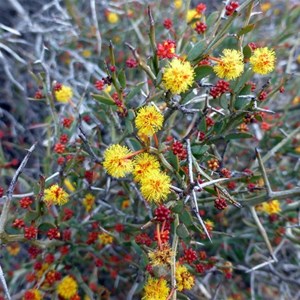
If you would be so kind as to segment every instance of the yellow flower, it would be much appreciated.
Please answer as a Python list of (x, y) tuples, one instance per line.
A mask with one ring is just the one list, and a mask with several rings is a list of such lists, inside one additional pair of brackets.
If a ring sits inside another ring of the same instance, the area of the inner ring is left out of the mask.
[(194, 79), (194, 74), (195, 76), (194, 70), (191, 65), (188, 61), (182, 61), (176, 58), (171, 61), (169, 65), (165, 70), (163, 75), (163, 79), (164, 83), (166, 89), (170, 90), (173, 94), (179, 94), (184, 92), (188, 90), (189, 87), (193, 85)]
[(151, 136), (155, 133), (162, 128), (162, 126), (164, 118), (161, 112), (160, 112), (153, 106), (146, 106), (139, 109), (135, 121), (135, 125), (138, 130), (138, 134), (141, 135)]
[(236, 50), (230, 49), (225, 49), (222, 51), (223, 55), (220, 59), (217, 60), (217, 63), (213, 68), (215, 72), (218, 77), (223, 78), (230, 80), (234, 79), (238, 77), (242, 74), (244, 69), (243, 56), (241, 52)]
[(69, 196), (67, 192), (66, 192), (56, 184), (54, 185), (53, 185), (49, 188), (45, 189), (44, 194), (44, 202), (48, 205), (62, 205), (66, 204), (69, 200)]
[(299, 63), (300, 65), (300, 54), (299, 54), (296, 59), (297, 63)]
[(151, 277), (149, 277), (145, 285), (144, 290), (144, 295), (142, 299), (143, 300), (166, 300), (169, 294), (170, 289), (167, 285), (167, 281), (166, 280), (162, 278), (158, 279)]
[(62, 86), (59, 90), (55, 91), (55, 97), (58, 102), (66, 103), (67, 102), (71, 99), (73, 95), (73, 91), (72, 91), (71, 87), (63, 85)]
[(119, 17), (116, 13), (112, 12), (107, 12), (106, 17), (108, 22), (112, 24), (118, 23), (119, 19)]
[(19, 255), (18, 254), (20, 251), (20, 247), (19, 243), (15, 242), (13, 243), (12, 243), (6, 246), (6, 248), (9, 254), (13, 256)]
[(91, 57), (92, 53), (92, 51), (88, 49), (84, 49), (86, 50), (83, 50), (82, 55), (83, 57), (87, 58)]
[(295, 152), (300, 153), (300, 146), (298, 146), (295, 148)]
[(188, 23), (192, 21), (194, 20), (192, 19), (199, 19), (201, 17), (201, 13), (200, 15), (196, 10), (197, 9), (189, 9), (187, 12), (186, 18), (186, 22)]
[(171, 264), (171, 260), (174, 255), (174, 253), (170, 247), (170, 246), (166, 244), (167, 245), (163, 245), (162, 249), (160, 249), (158, 248), (153, 251), (150, 251), (148, 254), (149, 259), (152, 266), (159, 266)]
[(193, 275), (190, 273), (186, 267), (177, 263), (176, 266), (176, 270), (175, 274), (177, 287), (178, 291), (181, 291), (185, 289), (188, 290), (192, 289), (192, 288), (194, 285), (195, 280)]
[(95, 202), (95, 196), (89, 193), (87, 194), (86, 194), (84, 199), (83, 200), (83, 205), (84, 205), (87, 212), (91, 211), (92, 208)]
[(267, 3), (262, 3), (261, 2), (260, 7), (262, 11), (263, 12), (267, 12), (272, 6), (273, 5), (269, 2), (265, 2)]
[(42, 299), (42, 295), (41, 292), (36, 289), (31, 289), (26, 291), (23, 297), (23, 300), (40, 300)]
[(134, 162), (135, 163), (133, 172), (134, 178), (136, 181), (140, 181), (143, 176), (150, 170), (156, 169), (158, 171), (160, 166), (158, 161), (155, 156), (151, 155), (147, 153), (143, 153), (136, 156)]
[(208, 231), (212, 231), (214, 228), (214, 224), (211, 220), (207, 220), (204, 222), (206, 227)]
[(292, 101), (292, 104), (295, 105), (300, 104), (300, 96), (296, 96)]
[(267, 213), (268, 215), (277, 214), (281, 211), (280, 202), (278, 200), (274, 200), (269, 202), (264, 202), (262, 205), (261, 211)]
[(157, 203), (161, 203), (162, 201), (166, 199), (170, 192), (171, 179), (168, 175), (164, 173), (154, 169), (155, 170), (149, 170), (149, 172), (143, 177), (142, 177), (140, 181), (141, 185), (141, 192), (147, 201), (149, 201)]
[(77, 283), (72, 277), (68, 275), (69, 276), (65, 276), (59, 283), (57, 287), (57, 294), (65, 299), (69, 299), (76, 295), (78, 287)]
[(180, 9), (182, 6), (182, 0), (174, 0), (174, 6), (176, 9)]
[(273, 71), (275, 67), (275, 64), (276, 58), (274, 50), (270, 50), (266, 47), (262, 48), (258, 48), (254, 50), (253, 54), (250, 58), (250, 63), (252, 66), (254, 72), (260, 74), (264, 75), (269, 73)]
[(37, 278), (41, 278), (46, 272), (49, 268), (49, 264), (47, 263), (43, 263), (41, 268), (36, 272), (36, 276)]
[(64, 181), (64, 184), (70, 192), (74, 192), (75, 191), (75, 187), (74, 186), (69, 179), (66, 178)]
[(98, 237), (101, 243), (101, 244), (105, 245), (110, 244), (112, 244), (113, 240), (113, 237), (110, 235), (106, 233), (101, 233), (103, 234), (99, 234)]
[(119, 145), (120, 144), (113, 144), (107, 148), (104, 154), (104, 160), (103, 165), (109, 175), (118, 178), (124, 177), (133, 170), (133, 163), (130, 157), (132, 153), (127, 147)]

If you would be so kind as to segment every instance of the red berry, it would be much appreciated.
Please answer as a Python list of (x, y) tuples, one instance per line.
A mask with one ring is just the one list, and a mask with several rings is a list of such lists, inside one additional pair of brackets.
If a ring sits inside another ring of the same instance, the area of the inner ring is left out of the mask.
[(19, 229), (24, 227), (25, 225), (25, 224), (24, 220), (16, 218), (12, 225), (12, 226)]
[(62, 84), (58, 82), (56, 82), (53, 89), (55, 90), (53, 91), (57, 91), (61, 90), (62, 86)]
[(266, 100), (267, 96), (268, 95), (266, 91), (261, 91), (261, 92), (258, 97), (259, 100), (262, 101)]
[(66, 144), (68, 142), (69, 138), (67, 134), (62, 134), (60, 137), (60, 141), (62, 144)]
[(4, 188), (0, 186), (0, 198), (3, 197), (4, 193)]
[(60, 233), (57, 228), (52, 228), (48, 230), (47, 235), (50, 240), (55, 239), (60, 239), (61, 236)]
[(86, 170), (84, 176), (86, 180), (87, 180), (89, 184), (92, 184), (94, 175), (94, 172), (89, 170)]
[(195, 24), (195, 29), (194, 27), (195, 31), (199, 34), (203, 34), (206, 31), (207, 27), (207, 25), (203, 22), (197, 21)]
[(129, 68), (136, 68), (138, 66), (138, 62), (133, 58), (128, 58), (126, 61), (126, 66)]
[(138, 235), (135, 238), (135, 242), (138, 244), (143, 244), (149, 247), (152, 243), (152, 241), (150, 237), (145, 233), (142, 233)]
[(32, 225), (28, 227), (25, 227), (24, 230), (24, 237), (27, 239), (32, 240), (30, 239), (35, 239), (37, 235), (38, 231), (36, 227)]
[(62, 122), (63, 127), (68, 128), (70, 128), (73, 122), (73, 118), (64, 118)]
[(164, 20), (163, 25), (166, 29), (171, 29), (173, 25), (173, 24), (172, 20), (171, 20), (167, 18), (167, 19)]
[(201, 274), (203, 274), (206, 270), (206, 268), (204, 264), (199, 263), (199, 264), (196, 265), (195, 268), (196, 266), (196, 271)]
[(225, 8), (226, 10), (226, 15), (229, 16), (233, 14), (235, 10), (239, 7), (239, 3), (236, 1), (231, 1), (228, 5), (227, 4)]
[(56, 143), (58, 144), (55, 144), (54, 148), (54, 152), (61, 154), (64, 153), (65, 149), (65, 145), (61, 143)]
[(189, 264), (193, 263), (196, 259), (197, 261), (197, 254), (195, 250), (187, 248), (187, 249), (184, 250), (184, 260)]
[(161, 205), (157, 208), (156, 208), (154, 212), (155, 216), (155, 220), (159, 222), (169, 221), (171, 217), (171, 213), (170, 209), (163, 205)]
[(202, 14), (206, 9), (206, 5), (204, 3), (200, 3), (196, 6), (196, 10), (198, 14)]
[(220, 197), (216, 198), (214, 203), (216, 204), (214, 204), (215, 208), (216, 208), (220, 210), (222, 210), (226, 208), (227, 207), (227, 203), (225, 199)]
[(19, 201), (21, 207), (25, 209), (27, 209), (33, 202), (33, 200), (29, 197), (23, 197), (20, 201), (20, 203)]
[(37, 99), (42, 99), (44, 97), (42, 91), (41, 90), (37, 90), (35, 93), (34, 98)]

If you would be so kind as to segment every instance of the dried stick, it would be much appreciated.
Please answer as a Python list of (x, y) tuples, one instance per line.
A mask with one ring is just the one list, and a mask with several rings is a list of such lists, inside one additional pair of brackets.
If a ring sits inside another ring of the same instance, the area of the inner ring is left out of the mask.
[(5, 230), (5, 226), (9, 215), (9, 211), (12, 199), (13, 193), (14, 190), (17, 183), (18, 178), (23, 171), (29, 159), (37, 144), (37, 142), (35, 142), (28, 151), (27, 155), (25, 156), (17, 170), (11, 182), (7, 191), (7, 197), (2, 210), (0, 218), (0, 239), (2, 239), (2, 234), (3, 234)]

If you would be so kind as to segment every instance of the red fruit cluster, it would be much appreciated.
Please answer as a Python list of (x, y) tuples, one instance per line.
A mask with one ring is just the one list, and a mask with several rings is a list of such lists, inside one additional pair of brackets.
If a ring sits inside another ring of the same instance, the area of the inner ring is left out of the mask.
[(61, 143), (56, 143), (58, 144), (55, 144), (54, 148), (54, 152), (61, 154), (64, 153), (65, 149), (65, 145)]
[(57, 91), (61, 90), (62, 86), (62, 84), (58, 82), (56, 82), (53, 88), (55, 90), (53, 91)]
[(233, 14), (235, 10), (239, 7), (239, 3), (236, 1), (231, 1), (228, 5), (227, 4), (225, 8), (226, 12), (226, 15), (229, 16)]
[(60, 137), (60, 143), (65, 144), (68, 142), (69, 138), (67, 134), (62, 134)]
[(195, 250), (187, 248), (187, 249), (184, 250), (184, 260), (189, 264), (193, 263), (196, 259), (197, 261), (197, 254)]
[(95, 84), (94, 85), (97, 90), (102, 91), (104, 88), (105, 84), (103, 80), (96, 80)]
[(86, 170), (84, 176), (86, 180), (87, 180), (89, 184), (92, 184), (94, 175), (93, 171), (89, 170)]
[(247, 45), (251, 48), (252, 52), (253, 51), (259, 47), (255, 44), (257, 43), (251, 42)]
[(21, 207), (25, 209), (27, 209), (33, 202), (33, 200), (29, 197), (23, 197), (20, 201), (20, 203), (19, 201)]
[(37, 90), (35, 93), (34, 98), (37, 99), (42, 99), (44, 97), (42, 91), (43, 90)]
[(117, 66), (110, 66), (110, 70), (111, 72), (115, 72), (117, 68), (115, 67)]
[(60, 233), (57, 228), (52, 228), (48, 230), (47, 235), (50, 240), (55, 239), (60, 239), (60, 235), (61, 237)]
[(231, 177), (231, 171), (226, 168), (222, 168), (220, 172), (221, 172), (221, 173), (224, 177), (229, 178)]
[(135, 241), (137, 244), (141, 244), (145, 245), (149, 247), (152, 243), (152, 239), (145, 233), (142, 233), (140, 234), (135, 237)]
[(266, 91), (261, 91), (258, 97), (259, 100), (262, 101), (266, 100), (267, 96), (268, 95)]
[(176, 46), (175, 41), (169, 40), (167, 40), (162, 43), (159, 43), (157, 46), (157, 56), (161, 59), (167, 58), (170, 59), (176, 56), (175, 51)]
[(25, 224), (24, 220), (20, 219), (17, 218), (13, 223), (12, 226), (19, 229), (23, 228), (25, 225)]
[(72, 233), (70, 229), (65, 229), (63, 232), (62, 237), (64, 241), (70, 241), (71, 239), (71, 237)]
[(246, 84), (251, 86), (251, 92), (255, 91), (256, 87), (256, 83), (251, 81), (248, 81)]
[[(160, 240), (163, 244), (168, 242), (169, 241), (169, 237), (170, 231), (168, 230), (162, 230), (160, 233)], [(155, 233), (154, 240), (157, 241), (158, 241), (158, 235), (156, 230)]]
[(3, 197), (4, 193), (4, 188), (2, 187), (0, 187), (0, 198)]
[(126, 66), (129, 68), (136, 68), (138, 66), (138, 62), (133, 58), (128, 58), (126, 61)]
[(181, 142), (177, 141), (175, 141), (172, 146), (172, 150), (174, 155), (177, 155), (180, 160), (182, 160), (186, 159), (187, 155), (187, 150), (183, 148), (183, 144)]
[(30, 225), (32, 226), (26, 227), (24, 229), (24, 237), (27, 239), (32, 240), (30, 239), (35, 239), (37, 235), (38, 231), (38, 230), (34, 225)]
[(234, 190), (236, 187), (236, 182), (232, 181), (230, 182), (228, 182), (227, 187), (229, 190)]
[(215, 86), (210, 89), (210, 95), (214, 98), (216, 98), (220, 96), (224, 93), (229, 91), (230, 90), (229, 85), (230, 85), (229, 82), (223, 80), (219, 80)]
[(58, 271), (52, 270), (50, 270), (46, 275), (45, 280), (49, 285), (53, 285), (55, 282), (60, 280), (61, 279), (61, 275)]
[(34, 246), (30, 246), (28, 249), (28, 254), (29, 254), (31, 259), (35, 259), (42, 251), (42, 250)]
[(222, 210), (226, 208), (227, 207), (227, 203), (225, 199), (221, 197), (219, 197), (215, 199), (214, 204), (215, 208), (219, 209), (217, 210)]
[(55, 258), (55, 257), (52, 253), (48, 253), (45, 257), (45, 262), (48, 264), (52, 264), (54, 262)]
[(173, 25), (173, 23), (171, 19), (168, 18), (164, 20), (163, 25), (166, 29), (171, 29)]
[(156, 208), (154, 212), (155, 216), (155, 220), (159, 222), (169, 221), (171, 217), (171, 210), (166, 207), (167, 206), (161, 205), (157, 208)]
[(202, 34), (206, 31), (207, 27), (207, 25), (203, 22), (198, 21), (195, 23), (195, 27), (194, 29), (198, 34)]
[(88, 238), (86, 242), (88, 245), (94, 244), (98, 238), (99, 233), (97, 232), (89, 232), (88, 234)]
[(63, 127), (68, 128), (70, 128), (73, 122), (73, 118), (64, 118), (62, 122)]
[(196, 10), (198, 14), (202, 14), (206, 9), (206, 5), (204, 3), (200, 3), (196, 6)]
[(215, 124), (214, 120), (210, 117), (206, 116), (206, 126), (209, 127), (213, 126)]
[(199, 66), (204, 65), (211, 65), (211, 63), (209, 59), (205, 59), (201, 60), (198, 64)]

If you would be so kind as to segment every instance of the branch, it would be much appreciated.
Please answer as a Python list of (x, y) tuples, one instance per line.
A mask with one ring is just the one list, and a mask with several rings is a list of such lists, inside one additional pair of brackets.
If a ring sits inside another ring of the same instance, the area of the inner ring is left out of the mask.
[[(3, 208), (0, 218), (0, 235), (5, 232), (4, 231), (5, 227), (9, 214), (10, 205), (12, 200), (13, 192), (17, 183), (18, 177), (20, 176), (24, 169), (29, 159), (37, 144), (37, 142), (35, 142), (28, 151), (27, 155), (24, 158), (17, 170), (11, 182), (7, 191), (7, 197), (5, 202)], [(1, 237), (0, 237), (1, 240), (3, 238)]]

